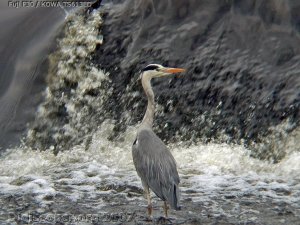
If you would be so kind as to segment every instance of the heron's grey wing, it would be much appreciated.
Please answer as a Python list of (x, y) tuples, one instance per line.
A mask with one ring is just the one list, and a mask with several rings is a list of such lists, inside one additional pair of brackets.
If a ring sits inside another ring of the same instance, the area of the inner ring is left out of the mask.
[(133, 152), (133, 160), (138, 174), (141, 178), (143, 183), (150, 187), (157, 196), (163, 200), (167, 200), (173, 208), (177, 209), (177, 203), (179, 200), (179, 192), (178, 185), (180, 181), (179, 178), (174, 157), (172, 155), (165, 145), (160, 139), (152, 130), (148, 129), (144, 129), (138, 132), (137, 138), (132, 148)]

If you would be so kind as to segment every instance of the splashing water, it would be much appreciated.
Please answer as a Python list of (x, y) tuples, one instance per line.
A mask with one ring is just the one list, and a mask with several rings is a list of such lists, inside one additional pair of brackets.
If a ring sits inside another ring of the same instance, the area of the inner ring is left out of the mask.
[[(131, 154), (131, 145), (134, 139), (136, 127), (129, 127), (122, 137), (123, 141), (115, 142), (109, 141), (109, 137), (113, 130), (115, 124), (111, 121), (106, 121), (93, 136), (88, 150), (85, 145), (78, 145), (64, 152), (59, 152), (55, 157), (51, 150), (41, 151), (34, 151), (30, 149), (11, 149), (0, 159), (0, 193), (3, 205), (7, 196), (32, 195), (33, 201), (40, 205), (40, 213), (47, 212), (47, 207), (53, 205), (55, 199), (63, 199), (67, 202), (79, 202), (84, 199), (87, 208), (93, 202), (94, 209), (103, 210), (110, 204), (118, 204), (118, 200), (114, 199), (109, 203), (103, 200), (104, 197), (123, 195), (127, 193), (136, 193), (133, 198), (125, 197), (132, 205), (138, 199), (143, 205), (145, 203), (141, 194), (142, 188), (133, 166)], [(250, 157), (250, 151), (239, 145), (217, 144), (206, 144), (198, 143), (192, 146), (187, 146), (182, 142), (169, 146), (178, 164), (181, 179), (182, 201), (190, 201), (203, 204), (215, 215), (221, 214), (220, 208), (210, 204), (220, 204), (214, 198), (224, 198), (230, 200), (245, 196), (250, 196), (254, 199), (272, 199), (274, 203), (286, 204), (294, 208), (292, 212), (299, 217), (300, 186), (299, 177), (300, 166), (299, 162), (300, 156), (299, 152), (293, 152), (278, 164), (273, 164)], [(9, 207), (3, 207), (2, 212), (11, 213), (14, 211)], [(230, 212), (224, 210), (223, 214), (229, 216)], [(24, 209), (23, 213), (30, 211), (30, 206), (28, 211)]]

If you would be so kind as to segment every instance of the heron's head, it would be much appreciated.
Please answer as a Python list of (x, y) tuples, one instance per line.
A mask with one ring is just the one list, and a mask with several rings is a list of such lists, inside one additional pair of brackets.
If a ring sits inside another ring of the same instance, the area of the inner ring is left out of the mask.
[(166, 76), (172, 74), (183, 72), (185, 71), (185, 69), (179, 68), (175, 68), (165, 67), (161, 65), (157, 64), (150, 64), (146, 66), (146, 67), (141, 70), (141, 78), (144, 76), (146, 76), (151, 79), (152, 78), (161, 77)]

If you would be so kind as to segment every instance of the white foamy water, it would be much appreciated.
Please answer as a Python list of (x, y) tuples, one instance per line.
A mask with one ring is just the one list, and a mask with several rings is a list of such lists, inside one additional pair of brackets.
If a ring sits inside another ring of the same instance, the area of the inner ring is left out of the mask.
[[(54, 156), (51, 150), (37, 151), (22, 148), (9, 150), (0, 160), (0, 194), (26, 193), (27, 194), (34, 193), (35, 199), (43, 204), (47, 204), (47, 196), (63, 195), (70, 200), (75, 201), (82, 198), (84, 193), (91, 197), (100, 192), (97, 188), (98, 184), (124, 185), (129, 184), (141, 188), (141, 184), (133, 165), (131, 153), (131, 145), (135, 136), (136, 128), (129, 127), (122, 138), (123, 141), (113, 142), (107, 140), (112, 131), (114, 125), (110, 122), (105, 122), (93, 136), (89, 149), (80, 145)], [(270, 197), (275, 201), (283, 201), (299, 207), (300, 197), (300, 184), (299, 180), (300, 170), (300, 152), (295, 152), (288, 155), (278, 164), (273, 164), (250, 157), (248, 150), (239, 145), (217, 144), (206, 144), (200, 143), (187, 147), (182, 143), (169, 146), (177, 162), (181, 179), (182, 194), (183, 198), (192, 198), (192, 202), (203, 201), (222, 192), (237, 196), (246, 192), (264, 197)], [(69, 189), (63, 190), (61, 185), (67, 185)], [(98, 207), (103, 207), (104, 205), (98, 202)]]

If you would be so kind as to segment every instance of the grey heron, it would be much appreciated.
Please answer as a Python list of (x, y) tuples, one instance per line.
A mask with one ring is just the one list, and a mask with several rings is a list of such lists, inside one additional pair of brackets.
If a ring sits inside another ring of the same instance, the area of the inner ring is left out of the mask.
[(142, 85), (148, 100), (147, 108), (144, 116), (139, 128), (138, 127), (137, 135), (132, 147), (132, 152), (133, 160), (137, 173), (141, 179), (147, 198), (148, 204), (148, 216), (152, 218), (152, 207), (149, 187), (160, 199), (164, 200), (164, 214), (167, 219), (168, 215), (168, 202), (172, 209), (179, 209), (178, 203), (179, 203), (179, 186), (180, 181), (176, 166), (176, 162), (170, 151), (158, 136), (153, 132), (152, 128), (155, 110), (154, 93), (151, 86), (151, 78), (162, 77), (172, 74), (183, 72), (186, 70), (179, 68), (170, 68), (157, 64), (150, 64), (141, 71), (141, 79)]

